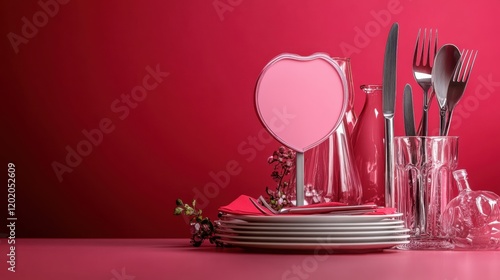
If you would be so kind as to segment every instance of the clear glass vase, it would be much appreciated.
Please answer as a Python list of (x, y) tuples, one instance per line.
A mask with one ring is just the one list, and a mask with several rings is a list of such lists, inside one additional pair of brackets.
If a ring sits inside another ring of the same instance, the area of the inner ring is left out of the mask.
[(328, 140), (328, 147), (333, 150), (331, 159), (329, 162), (328, 173), (333, 180), (332, 184), (334, 188), (333, 195), (334, 200), (352, 205), (357, 205), (362, 203), (362, 196), (363, 192), (358, 169), (355, 163), (354, 152), (352, 144), (352, 135), (358, 121), (354, 108), (355, 95), (351, 64), (350, 58), (333, 57), (333, 59), (338, 63), (341, 69), (345, 73), (348, 89), (348, 101), (345, 114), (342, 122), (339, 127), (332, 136)]
[(382, 111), (382, 85), (362, 85), (361, 88), (366, 97), (365, 102), (354, 130), (352, 138), (355, 162), (358, 170), (363, 192), (362, 203), (374, 203), (380, 206), (385, 206), (385, 146), (384, 141), (385, 135), (384, 131), (385, 127), (384, 117)]
[[(353, 205), (361, 204), (362, 191), (359, 174), (355, 164), (351, 136), (357, 120), (354, 110), (354, 95), (351, 66), (349, 58), (332, 57), (338, 64), (345, 75), (347, 81), (348, 99), (348, 103), (345, 114), (339, 127), (330, 137), (320, 144), (304, 153), (304, 194), (305, 204), (312, 204), (324, 202), (338, 201)], [(292, 201), (294, 201), (296, 194), (292, 193), (291, 197)], [(294, 177), (291, 184), (296, 185)], [(289, 188), (292, 192), (294, 188)]]
[(345, 114), (345, 123), (347, 131), (352, 134), (358, 120), (358, 118), (355, 113), (354, 107), (355, 95), (350, 58), (334, 57), (333, 58), (338, 64), (346, 76), (346, 79), (349, 93), (348, 98), (349, 96)]

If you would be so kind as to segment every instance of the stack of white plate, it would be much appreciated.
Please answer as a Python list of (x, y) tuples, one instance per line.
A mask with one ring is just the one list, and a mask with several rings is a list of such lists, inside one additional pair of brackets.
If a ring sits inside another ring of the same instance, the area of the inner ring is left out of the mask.
[(379, 250), (386, 249), (409, 242), (409, 230), (404, 227), (403, 221), (398, 219), (402, 213), (384, 215), (286, 215), (264, 216), (238, 215), (224, 215), (220, 221), (221, 225), (217, 231), (217, 235), (224, 243), (239, 247), (270, 249), (303, 249), (356, 250)]

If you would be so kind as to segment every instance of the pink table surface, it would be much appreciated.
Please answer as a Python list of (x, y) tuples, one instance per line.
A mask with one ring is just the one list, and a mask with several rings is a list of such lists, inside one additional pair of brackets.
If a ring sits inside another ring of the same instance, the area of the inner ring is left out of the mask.
[(188, 239), (16, 239), (16, 273), (7, 271), (6, 255), (7, 245), (4, 239), (0, 242), (1, 264), (0, 279), (69, 279), (73, 280), (82, 279), (128, 280), (185, 279), (334, 279), (429, 279), (453, 280), (474, 279), (500, 279), (500, 251), (411, 251), (387, 250), (378, 253), (317, 255), (303, 252), (273, 253), (258, 251), (247, 251), (236, 248), (216, 248), (210, 244), (197, 248), (191, 247)]

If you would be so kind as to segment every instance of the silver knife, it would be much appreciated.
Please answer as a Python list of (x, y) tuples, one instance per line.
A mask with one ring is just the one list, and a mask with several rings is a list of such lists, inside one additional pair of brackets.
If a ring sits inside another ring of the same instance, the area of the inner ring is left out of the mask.
[(416, 136), (416, 133), (414, 117), (414, 111), (413, 104), (412, 89), (410, 85), (406, 84), (404, 89), (403, 102), (403, 108), (404, 122), (405, 132), (406, 136)]
[(398, 31), (399, 27), (398, 23), (394, 23), (391, 28), (388, 36), (384, 58), (383, 73), (383, 113), (385, 120), (385, 141), (386, 147), (385, 158), (386, 162), (385, 179), (385, 207), (395, 207), (394, 176), (395, 172), (394, 167), (394, 146), (393, 142), (394, 134), (394, 123), (393, 121), (395, 108), (396, 90), (396, 72)]
[[(403, 104), (404, 125), (405, 129), (406, 136), (417, 136), (414, 119), (414, 113), (412, 93), (412, 89), (410, 85), (406, 84), (404, 89)], [(409, 172), (409, 179), (411, 182), (415, 182), (416, 186), (416, 192), (415, 190), (416, 199), (415, 203), (416, 211), (414, 211), (414, 219), (415, 227), (421, 230), (425, 230), (426, 221), (426, 217), (424, 213), (423, 205), (423, 199), (424, 197), (421, 192), (422, 191), (421, 184), (420, 180), (414, 178), (413, 172)], [(417, 147), (416, 143), (410, 140), (408, 143), (410, 145), (411, 155), (411, 164), (416, 166), (417, 162), (417, 153), (416, 151)]]

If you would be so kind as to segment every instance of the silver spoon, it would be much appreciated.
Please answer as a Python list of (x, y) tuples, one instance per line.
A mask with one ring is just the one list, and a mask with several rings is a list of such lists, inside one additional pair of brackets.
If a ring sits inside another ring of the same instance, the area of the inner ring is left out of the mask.
[(448, 88), (455, 68), (460, 58), (460, 52), (458, 48), (454, 45), (450, 44), (446, 44), (441, 47), (436, 55), (432, 72), (432, 82), (436, 97), (438, 101), (440, 108), (440, 135), (444, 135), (446, 114), (447, 110), (447, 100)]

